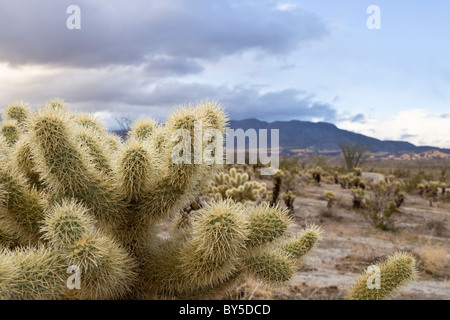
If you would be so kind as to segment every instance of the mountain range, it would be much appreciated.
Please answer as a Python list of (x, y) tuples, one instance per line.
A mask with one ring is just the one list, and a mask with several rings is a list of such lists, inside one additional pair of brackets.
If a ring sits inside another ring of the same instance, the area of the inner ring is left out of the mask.
[[(441, 158), (450, 159), (450, 149), (446, 149), (430, 146), (416, 146), (411, 143), (403, 141), (385, 141), (349, 131), (340, 129), (331, 123), (302, 121), (297, 120), (268, 122), (255, 119), (247, 119), (243, 120), (233, 120), (229, 121), (229, 129), (242, 129), (245, 131), (249, 129), (268, 129), (270, 134), (270, 129), (279, 129), (279, 143), (282, 155), (302, 155), (320, 152), (321, 155), (327, 156), (336, 156), (340, 154), (339, 142), (358, 143), (368, 148), (373, 158), (384, 158), (409, 160)], [(126, 136), (126, 131), (122, 130), (113, 131), (123, 138)]]
[(311, 122), (298, 120), (267, 122), (254, 119), (237, 120), (233, 120), (229, 122), (230, 129), (236, 129), (240, 128), (246, 130), (251, 128), (256, 129), (279, 129), (279, 142), (283, 153), (288, 154), (297, 154), (318, 152), (325, 153), (332, 155), (340, 151), (339, 142), (359, 143), (369, 148), (370, 152), (374, 154), (387, 155), (401, 157), (408, 154), (412, 157), (421, 158), (435, 157), (450, 158), (450, 149), (443, 149), (431, 146), (416, 146), (408, 142), (400, 141), (384, 141), (349, 131), (340, 129), (333, 124), (322, 122), (315, 123)]

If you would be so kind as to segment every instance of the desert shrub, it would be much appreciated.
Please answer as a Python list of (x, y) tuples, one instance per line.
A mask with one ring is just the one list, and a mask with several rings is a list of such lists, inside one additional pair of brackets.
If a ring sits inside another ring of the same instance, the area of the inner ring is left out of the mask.
[(418, 254), (422, 263), (421, 265), (422, 269), (428, 273), (435, 275), (441, 274), (447, 264), (447, 250), (443, 248), (438, 248), (434, 246), (429, 245), (425, 245), (419, 250)]

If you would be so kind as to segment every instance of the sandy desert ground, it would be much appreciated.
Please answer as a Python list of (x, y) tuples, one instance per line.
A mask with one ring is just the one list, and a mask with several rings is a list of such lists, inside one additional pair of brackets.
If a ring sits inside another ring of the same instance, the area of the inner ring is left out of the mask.
[[(399, 213), (394, 216), (394, 223), (398, 231), (383, 231), (376, 229), (357, 212), (351, 210), (352, 198), (349, 190), (343, 189), (338, 185), (321, 183), (321, 186), (299, 184), (296, 189), (295, 211), (293, 217), (297, 229), (312, 223), (321, 225), (324, 231), (324, 237), (319, 247), (305, 257), (301, 266), (290, 285), (284, 288), (266, 288), (253, 282), (247, 282), (230, 295), (231, 298), (250, 299), (343, 299), (347, 288), (353, 283), (364, 269), (385, 256), (398, 250), (408, 250), (417, 258), (420, 279), (402, 288), (394, 299), (450, 299), (450, 207), (450, 203), (438, 202), (432, 208), (426, 200), (417, 195), (407, 195)], [(331, 217), (323, 214), (327, 202), (322, 197), (324, 190), (331, 190), (337, 195), (339, 200), (333, 208)]]

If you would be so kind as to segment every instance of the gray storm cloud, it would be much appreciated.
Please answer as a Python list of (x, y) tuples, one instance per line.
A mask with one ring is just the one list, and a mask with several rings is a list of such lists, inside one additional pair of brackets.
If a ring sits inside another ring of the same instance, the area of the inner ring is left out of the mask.
[[(272, 3), (251, 1), (240, 2), (220, 0), (197, 0), (185, 1), (181, 0), (161, 1), (136, 0), (124, 1), (113, 0), (107, 1), (40, 0), (36, 1), (15, 0), (1, 6), (0, 33), (0, 60), (15, 64), (49, 64), (82, 67), (98, 67), (116, 64), (130, 64), (153, 63), (156, 56), (162, 55), (182, 60), (178, 63), (172, 62), (172, 67), (184, 69), (192, 68), (192, 59), (214, 60), (230, 54), (250, 49), (258, 49), (269, 54), (282, 54), (293, 50), (303, 43), (321, 38), (327, 34), (327, 28), (316, 15), (300, 10), (291, 12), (275, 11), (271, 9)], [(73, 31), (66, 28), (67, 6), (77, 4), (81, 10), (81, 30)]]
[[(231, 117), (238, 119), (256, 117), (264, 120), (300, 118), (307, 120), (315, 118), (330, 120), (336, 118), (336, 111), (329, 105), (318, 102), (300, 90), (292, 88), (262, 92), (252, 84), (211, 85), (194, 81), (184, 81), (185, 76), (202, 74), (206, 63), (214, 63), (227, 56), (234, 55), (250, 50), (258, 52), (263, 56), (283, 56), (312, 41), (319, 40), (329, 35), (328, 27), (317, 15), (298, 9), (288, 11), (276, 10), (277, 1), (176, 0), (166, 1), (130, 0), (91, 1), (42, 0), (35, 1), (16, 0), (0, 4), (0, 61), (17, 71), (24, 66), (44, 66), (46, 71), (39, 76), (34, 75), (20, 81), (20, 87), (14, 84), (4, 84), (0, 99), (3, 104), (19, 98), (38, 104), (51, 97), (62, 97), (75, 108), (87, 111), (116, 113), (165, 115), (171, 107), (207, 98), (220, 101), (225, 106)], [(81, 8), (81, 30), (70, 30), (66, 28), (67, 7), (74, 4)]]

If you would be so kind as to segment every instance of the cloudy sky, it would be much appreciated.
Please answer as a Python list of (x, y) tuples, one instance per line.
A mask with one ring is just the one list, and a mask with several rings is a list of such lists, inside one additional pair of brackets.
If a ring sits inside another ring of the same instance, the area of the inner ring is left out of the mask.
[[(61, 97), (74, 109), (97, 113), (111, 129), (117, 126), (115, 118), (123, 116), (134, 118), (148, 115), (162, 121), (175, 106), (208, 98), (220, 101), (232, 119), (255, 118), (268, 121), (292, 119), (333, 122), (339, 127), (382, 139), (403, 140), (420, 145), (431, 145), (450, 148), (450, 1), (372, 0), (283, 0), (175, 0), (161, 1), (139, 0), (118, 1), (58, 0), (0, 0), (0, 103), (2, 107), (13, 100), (24, 100), (36, 107), (51, 97)], [(81, 30), (69, 30), (66, 25), (69, 5), (78, 5), (81, 11)], [(366, 11), (371, 4), (381, 8), (381, 30), (369, 30), (365, 22), (370, 16)]]

